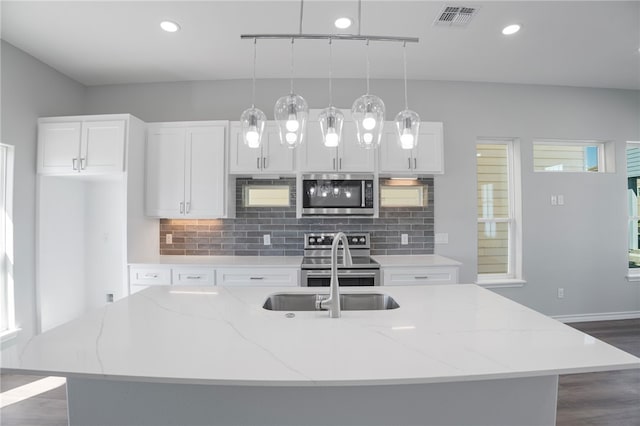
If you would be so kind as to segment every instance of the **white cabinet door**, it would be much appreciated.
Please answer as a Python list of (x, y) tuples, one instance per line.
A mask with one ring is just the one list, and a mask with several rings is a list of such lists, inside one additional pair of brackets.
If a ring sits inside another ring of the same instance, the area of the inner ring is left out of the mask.
[(295, 174), (294, 155), (297, 149), (290, 149), (281, 145), (277, 126), (273, 121), (266, 124), (264, 133), (262, 139), (262, 146), (259, 148), (250, 148), (245, 145), (242, 136), (241, 128), (239, 122), (235, 122), (231, 124), (230, 136), (229, 171), (232, 174), (249, 174), (253, 175), (266, 174)]
[(419, 173), (440, 174), (444, 172), (443, 145), (443, 123), (437, 122), (425, 122), (420, 124), (420, 129), (417, 146), (414, 150), (414, 170)]
[(47, 118), (45, 122), (39, 122), (38, 129), (38, 173), (45, 174), (67, 175), (116, 173), (124, 171), (124, 163), (126, 139), (126, 120), (97, 120), (93, 119), (84, 121), (81, 117), (76, 121), (57, 122), (53, 119)]
[(124, 172), (125, 130), (126, 124), (124, 120), (116, 120), (114, 121), (87, 121), (82, 123), (82, 134), (79, 163), (82, 172), (96, 173), (117, 172)]
[(295, 172), (294, 155), (299, 148), (291, 149), (281, 144), (277, 125), (274, 123), (267, 123), (263, 137), (262, 158), (262, 172), (269, 174), (273, 173), (284, 174), (292, 174)]
[(413, 268), (395, 267), (383, 267), (383, 285), (387, 286), (402, 285), (424, 285), (447, 284), (456, 284), (458, 281), (458, 267), (417, 267)]
[(360, 147), (357, 142), (355, 122), (350, 121), (345, 121), (343, 127), (343, 131), (341, 143), (339, 148), (338, 163), (338, 168), (340, 172), (366, 172), (373, 173), (375, 168), (375, 149), (365, 149)]
[(324, 146), (320, 129), (320, 125), (318, 121), (309, 121), (307, 124), (307, 134), (305, 142), (299, 147), (295, 149), (299, 150), (298, 158), (300, 171), (305, 172), (336, 172), (338, 168), (337, 148), (328, 148)]
[(444, 172), (443, 146), (443, 124), (439, 122), (421, 122), (417, 147), (412, 150), (404, 150), (398, 145), (394, 122), (386, 122), (383, 138), (379, 150), (379, 173), (408, 174), (440, 174)]
[(299, 286), (299, 268), (219, 268), (216, 272), (217, 276), (216, 281), (219, 286)]
[[(235, 122), (231, 124), (230, 133), (229, 171), (232, 174), (255, 174), (260, 172), (262, 167), (262, 153), (260, 148), (250, 148), (245, 145), (243, 141), (241, 128), (239, 122)], [(264, 137), (267, 135), (263, 135), (263, 143), (264, 141)]]
[(48, 122), (46, 123), (40, 123), (38, 127), (38, 173), (43, 174), (74, 174), (79, 172), (79, 154), (81, 135), (81, 122)]
[(224, 156), (225, 152), (225, 127), (221, 126), (214, 127), (209, 126), (191, 127), (187, 129), (186, 134), (187, 142), (186, 146), (185, 177), (185, 199), (184, 212), (186, 217), (209, 218), (218, 218), (224, 216), (225, 178)]
[(169, 218), (183, 215), (185, 208), (184, 201), (185, 185), (185, 142), (186, 128), (148, 127), (146, 162), (146, 214), (149, 216)]

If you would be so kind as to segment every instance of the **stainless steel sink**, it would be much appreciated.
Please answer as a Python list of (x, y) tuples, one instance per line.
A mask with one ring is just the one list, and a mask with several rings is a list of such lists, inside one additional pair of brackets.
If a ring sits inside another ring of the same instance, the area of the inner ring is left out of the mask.
[[(287, 293), (280, 293), (270, 295), (263, 304), (263, 308), (267, 310), (278, 311), (311, 311), (322, 310), (317, 307), (319, 301), (328, 298), (329, 294)], [(340, 295), (341, 310), (345, 311), (368, 310), (387, 310), (399, 308), (399, 304), (389, 295), (380, 293), (344, 293)]]

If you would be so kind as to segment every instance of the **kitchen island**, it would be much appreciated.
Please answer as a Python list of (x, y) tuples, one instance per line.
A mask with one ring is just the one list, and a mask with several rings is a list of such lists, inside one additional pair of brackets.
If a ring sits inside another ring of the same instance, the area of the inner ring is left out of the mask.
[(342, 292), (376, 292), (390, 294), (401, 307), (383, 311), (343, 311), (341, 319), (329, 319), (326, 312), (289, 312), (264, 310), (262, 306), (269, 294), (281, 292), (312, 293), (318, 290), (302, 288), (153, 287), (33, 338), (22, 351), (3, 350), (2, 370), (15, 372), (67, 376), (70, 425), (196, 425), (205, 424), (238, 425), (254, 424), (267, 425), (554, 425), (558, 374), (640, 368), (640, 359), (476, 285), (357, 288)]

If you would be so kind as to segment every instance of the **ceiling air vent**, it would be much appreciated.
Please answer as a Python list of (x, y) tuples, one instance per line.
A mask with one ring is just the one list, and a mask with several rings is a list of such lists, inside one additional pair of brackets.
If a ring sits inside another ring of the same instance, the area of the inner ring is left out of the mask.
[(438, 15), (433, 25), (440, 26), (447, 26), (464, 27), (468, 25), (472, 18), (476, 13), (478, 9), (477, 7), (451, 6), (445, 6)]

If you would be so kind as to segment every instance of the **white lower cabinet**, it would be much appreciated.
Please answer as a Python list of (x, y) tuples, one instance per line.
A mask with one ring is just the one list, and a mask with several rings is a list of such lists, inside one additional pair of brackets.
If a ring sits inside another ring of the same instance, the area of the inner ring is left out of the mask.
[(408, 268), (404, 267), (383, 267), (383, 285), (387, 286), (402, 285), (423, 285), (446, 284), (458, 284), (458, 267), (412, 267)]
[(159, 266), (157, 267), (130, 267), (129, 274), (129, 293), (133, 294), (150, 286), (157, 285), (171, 285), (171, 268)]
[(300, 268), (219, 268), (217, 271), (217, 285), (222, 286), (299, 286)]
[(172, 269), (172, 285), (216, 285), (215, 276), (215, 268), (207, 268), (181, 267)]

